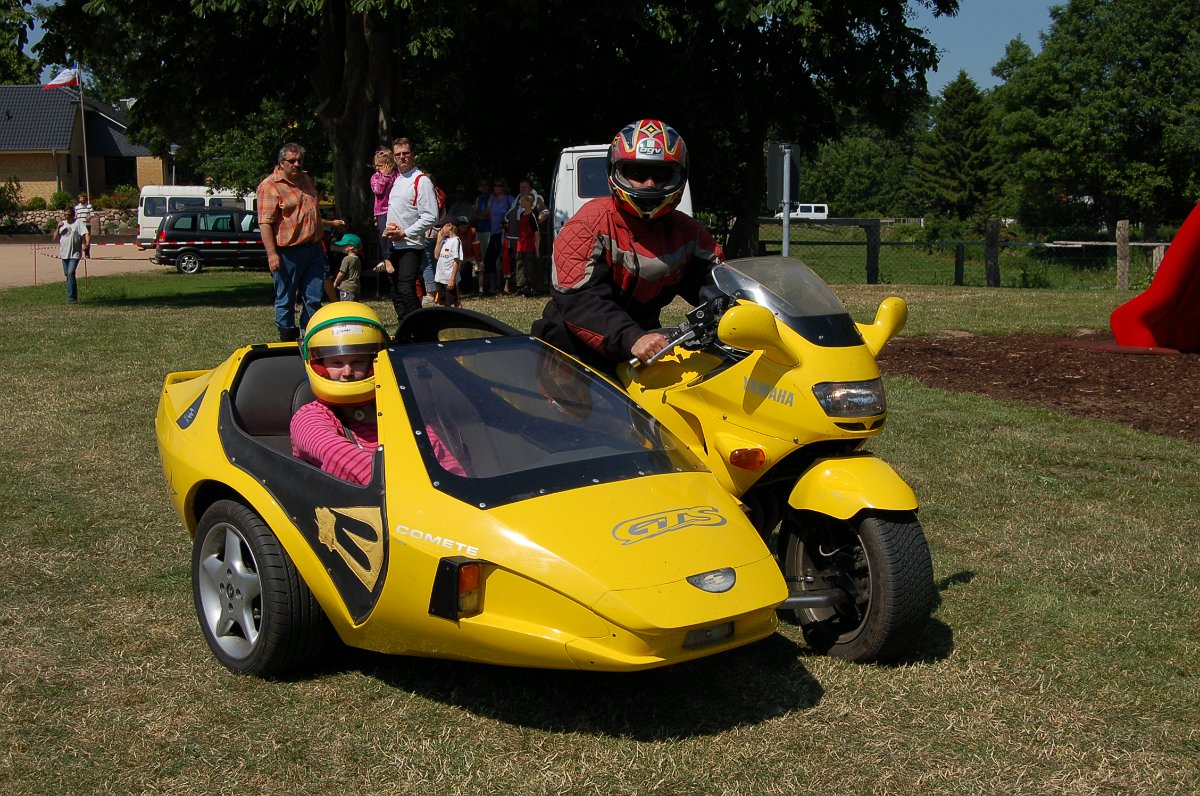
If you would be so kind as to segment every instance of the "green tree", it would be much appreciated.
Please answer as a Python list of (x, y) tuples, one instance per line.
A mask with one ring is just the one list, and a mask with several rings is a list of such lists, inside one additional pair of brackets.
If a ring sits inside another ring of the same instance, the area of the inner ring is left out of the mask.
[[(682, 131), (692, 148), (694, 189), (700, 206), (737, 219), (731, 249), (748, 250), (765, 185), (764, 147), (771, 136), (828, 138), (856, 112), (884, 119), (902, 117), (925, 96), (923, 73), (937, 61), (934, 47), (904, 17), (908, 3), (918, 2), (946, 14), (957, 10), (957, 0), (754, 0), (576, 3), (565, 0), (463, 0), (455, 4), (423, 0), (193, 0), (187, 12), (164, 17), (150, 0), (66, 0), (44, 11), (43, 59), (78, 57), (111, 94), (140, 97), (132, 111), (138, 136), (162, 153), (173, 140), (191, 157), (204, 158), (225, 131), (242, 130), (242, 141), (261, 148), (264, 174), (278, 143), (312, 119), (323, 133), (340, 213), (351, 218), (370, 219), (370, 152), (398, 134), (416, 138), (419, 164), (447, 186), (486, 171), (510, 177), (547, 175), (556, 152), (565, 144), (604, 141), (637, 116), (661, 116)], [(246, 128), (248, 120), (266, 121), (271, 113), (264, 100), (275, 100), (291, 119), (272, 144)]]
[(956, 220), (980, 219), (995, 212), (999, 197), (999, 172), (993, 143), (990, 105), (975, 83), (963, 70), (945, 86), (931, 113), (931, 126), (918, 137), (908, 186), (915, 205), (923, 209), (922, 215), (933, 214)]
[(1012, 196), (1019, 205), (1023, 225), (1072, 222), (1093, 225), (1103, 222), (1111, 231), (1120, 218), (1139, 220), (1151, 235), (1160, 219), (1180, 220), (1200, 194), (1200, 5), (1161, 0), (1073, 0), (1051, 8), (1052, 25), (1037, 56), (1021, 46), (1012, 46), (994, 72), (1005, 81), (994, 93), (1001, 109), (998, 139), (1012, 170)]
[(24, 0), (0, 0), (0, 84), (29, 84), (36, 81), (38, 76), (37, 61), (24, 52), (28, 41), (29, 33), (33, 26), (33, 17), (28, 8), (30, 4)]
[[(902, 128), (927, 95), (923, 73), (937, 63), (936, 50), (920, 30), (909, 26), (903, 0), (812, 0), (808, 2), (730, 2), (711, 4), (670, 4), (664, 23), (681, 47), (666, 63), (678, 68), (671, 88), (696, 87), (690, 91), (678, 91), (673, 104), (692, 128), (706, 131), (694, 160), (708, 167), (693, 169), (693, 188), (701, 207), (715, 206), (734, 220), (726, 247), (728, 255), (741, 256), (756, 250), (757, 219), (766, 190), (765, 152), (768, 140), (795, 141), (807, 144), (831, 140), (855, 123), (875, 124), (893, 134)], [(955, 13), (958, 2), (923, 2), (943, 13)]]
[(821, 144), (811, 162), (804, 167), (801, 175), (800, 196), (807, 201), (822, 201), (828, 203), (833, 213), (842, 217), (875, 215), (894, 216), (910, 216), (918, 214), (919, 209), (913, 205), (907, 186), (908, 172), (911, 157), (913, 133), (905, 132), (898, 136), (887, 134), (877, 127), (859, 124), (838, 140)]

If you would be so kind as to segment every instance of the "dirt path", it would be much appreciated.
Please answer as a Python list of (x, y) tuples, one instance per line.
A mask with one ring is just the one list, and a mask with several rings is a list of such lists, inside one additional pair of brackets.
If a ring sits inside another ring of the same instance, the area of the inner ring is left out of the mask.
[[(65, 282), (56, 244), (47, 242), (0, 243), (0, 290), (37, 284)], [(77, 277), (96, 276), (161, 269), (162, 267), (149, 262), (152, 250), (140, 250), (131, 244), (99, 242), (92, 244), (92, 257), (80, 263)]]

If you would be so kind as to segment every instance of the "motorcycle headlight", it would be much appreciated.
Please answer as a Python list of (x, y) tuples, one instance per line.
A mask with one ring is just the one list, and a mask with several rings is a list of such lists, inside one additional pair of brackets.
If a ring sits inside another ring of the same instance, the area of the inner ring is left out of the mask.
[(838, 418), (857, 418), (878, 416), (886, 413), (886, 402), (882, 380), (877, 378), (866, 381), (844, 382), (827, 382), (814, 385), (813, 390), (815, 396), (827, 415)]

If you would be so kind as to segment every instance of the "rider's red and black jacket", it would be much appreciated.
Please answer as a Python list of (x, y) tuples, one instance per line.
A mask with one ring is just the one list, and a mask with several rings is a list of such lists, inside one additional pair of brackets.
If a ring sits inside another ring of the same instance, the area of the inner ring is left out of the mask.
[(642, 221), (619, 211), (610, 196), (589, 201), (566, 223), (553, 243), (551, 300), (533, 327), (533, 334), (591, 364), (610, 371), (614, 362), (630, 358), (633, 344), (647, 332), (660, 327), (659, 312), (678, 295), (697, 305), (701, 287), (711, 283), (711, 268), (723, 258), (720, 246), (699, 222), (677, 210), (658, 220)]

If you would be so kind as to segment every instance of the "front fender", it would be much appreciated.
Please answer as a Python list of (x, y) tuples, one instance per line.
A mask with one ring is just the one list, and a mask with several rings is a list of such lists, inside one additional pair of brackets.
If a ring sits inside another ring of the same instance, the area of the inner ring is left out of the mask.
[(792, 490), (788, 502), (792, 508), (810, 510), (839, 519), (848, 520), (864, 509), (903, 511), (914, 511), (919, 507), (915, 493), (887, 463), (869, 454), (852, 456), (817, 460), (803, 473)]

